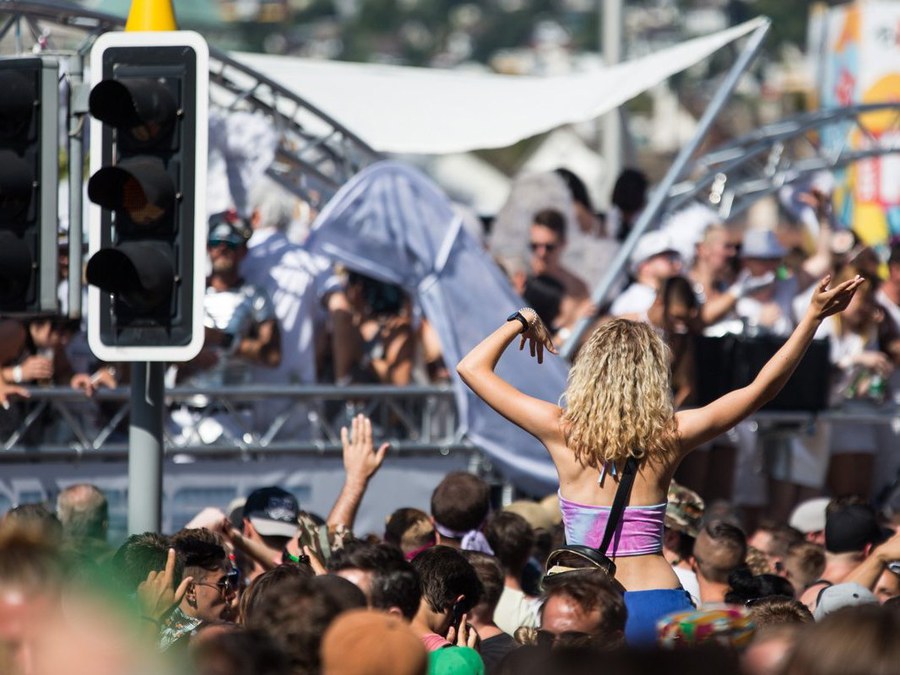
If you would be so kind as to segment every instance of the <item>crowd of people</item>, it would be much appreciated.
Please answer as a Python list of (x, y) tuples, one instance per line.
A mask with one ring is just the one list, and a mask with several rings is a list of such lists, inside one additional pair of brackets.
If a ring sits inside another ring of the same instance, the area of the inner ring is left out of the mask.
[[(645, 203), (648, 181), (639, 171), (625, 170), (616, 183), (610, 210), (598, 215), (584, 184), (571, 171), (521, 176), (492, 224), (476, 233), (522, 299), (540, 315), (557, 349), (566, 344), (581, 319), (593, 319), (592, 329), (580, 336), (579, 349), (595, 326), (616, 317), (642, 321), (663, 336), (671, 352), (674, 403), (680, 409), (701, 406), (741, 383), (742, 360), (763, 363), (799, 323), (816, 281), (829, 272), (838, 283), (860, 275), (867, 281), (846, 312), (823, 321), (816, 334), (825, 348), (814, 348), (800, 369), (798, 385), (788, 400), (778, 399), (774, 407), (812, 412), (840, 408), (847, 416), (805, 424), (743, 422), (708, 441), (681, 464), (678, 478), (707, 497), (735, 502), (749, 514), (784, 520), (798, 501), (822, 494), (877, 497), (892, 484), (900, 467), (890, 450), (900, 439), (887, 414), (876, 424), (857, 419), (894, 402), (900, 383), (894, 369), (900, 356), (900, 247), (876, 251), (833, 223), (829, 193), (811, 186), (783, 199), (781, 211), (740, 223), (724, 223), (710, 210), (696, 205), (670, 216), (641, 237), (630, 255), (626, 279), (601, 306), (595, 306), (589, 293), (632, 228)], [(452, 379), (436, 332), (407, 290), (339, 267), (307, 251), (291, 229), (299, 201), (271, 182), (262, 181), (251, 190), (248, 215), (229, 212), (212, 215), (209, 222), (205, 344), (196, 359), (169, 367), (166, 384), (192, 387), (258, 385), (443, 383)], [(78, 321), (41, 317), (26, 321), (0, 320), (0, 432), (6, 438), (29, 416), (28, 385), (72, 386), (90, 396), (96, 389), (128, 384), (129, 364), (102, 364), (93, 359)], [(278, 440), (309, 437), (317, 417), (288, 397), (225, 404), (202, 395), (173, 404), (166, 427), (171, 443), (184, 446), (229, 442), (250, 429), (264, 435), (276, 419)], [(20, 439), (21, 443), (70, 442), (72, 428), (46, 412)], [(116, 411), (87, 403), (77, 411), (90, 420), (84, 428), (100, 428)], [(59, 297), (67, 298), (65, 277)]]
[(817, 499), (799, 505), (787, 523), (764, 522), (748, 532), (733, 510), (707, 504), (693, 491), (673, 483), (664, 501), (660, 566), (645, 565), (646, 586), (666, 586), (671, 575), (686, 603), (651, 620), (634, 598), (643, 582), (627, 564), (629, 551), (617, 550), (615, 576), (587, 567), (544, 577), (549, 552), (571, 539), (563, 495), (495, 506), (490, 485), (470, 472), (449, 473), (433, 491), (429, 512), (408, 506), (385, 515), (384, 532), (354, 532), (355, 513), (384, 460), (386, 447), (373, 442), (371, 422), (360, 415), (343, 434), (345, 483), (326, 517), (302, 510), (295, 496), (278, 486), (262, 487), (230, 505), (209, 505), (179, 532), (134, 534), (117, 547), (107, 540), (108, 506), (103, 492), (89, 484), (73, 484), (60, 491), (55, 506), (21, 503), (0, 519), (0, 672), (12, 675), (49, 675), (58, 671), (118, 675), (125, 672), (188, 673), (206, 675), (420, 675), (617, 673), (635, 675), (660, 671), (760, 675), (846, 675), (897, 672), (900, 617), (900, 516), (875, 510), (861, 499)]
[[(646, 178), (631, 170), (621, 176), (610, 213), (598, 217), (578, 176), (562, 169), (526, 182), (528, 199), (499, 213), (487, 247), (527, 306), (511, 315), (457, 364), (443, 364), (438, 338), (405, 290), (329, 264), (287, 238), (295, 201), (272, 185), (261, 183), (251, 196), (251, 214), (221, 213), (210, 218), (205, 345), (195, 360), (170, 366), (169, 382), (194, 387), (281, 384), (444, 381), (450, 367), (483, 401), (544, 444), (560, 478), (558, 494), (501, 505), (484, 479), (469, 473), (451, 473), (434, 490), (429, 513), (410, 506), (385, 515), (385, 532), (353, 532), (359, 505), (388, 448), (374, 443), (371, 420), (357, 415), (342, 432), (345, 483), (326, 517), (302, 511), (294, 495), (278, 486), (259, 487), (238, 504), (210, 504), (179, 532), (134, 534), (117, 548), (105, 539), (106, 501), (95, 486), (74, 484), (61, 492), (56, 507), (20, 503), (0, 523), (0, 661), (11, 675), (60, 669), (185, 671), (204, 674), (532, 673), (649, 672), (651, 668), (756, 674), (887, 673), (895, 671), (900, 575), (900, 507), (893, 486), (898, 429), (860, 422), (851, 414), (784, 434), (766, 434), (748, 417), (777, 398), (792, 377), (826, 374), (825, 385), (803, 395), (851, 413), (889, 400), (900, 349), (900, 245), (885, 259), (832, 225), (829, 194), (812, 187), (790, 203), (803, 203), (806, 216), (747, 226), (723, 223), (709, 210), (690, 208), (642, 235), (630, 256), (629, 282), (598, 308), (589, 294), (600, 261), (625, 242), (645, 202)], [(0, 322), (0, 420), (13, 426), (26, 410), (27, 383), (55, 383), (91, 392), (128, 382), (127, 365), (96, 363), (82, 350), (78, 323), (43, 318)], [(504, 351), (515, 341), (540, 363), (569, 341), (579, 340), (562, 401), (543, 402), (517, 390), (493, 372)], [(171, 411), (169, 431), (174, 443), (214, 443), (228, 438), (228, 418), (200, 393)], [(272, 398), (239, 409), (253, 424), (267, 425), (294, 402)], [(573, 545), (597, 550), (614, 564), (556, 565)], [(744, 382), (735, 378), (751, 348), (764, 355)], [(302, 420), (280, 432), (296, 439), (309, 432)], [(584, 317), (593, 321), (585, 336), (573, 331)]]

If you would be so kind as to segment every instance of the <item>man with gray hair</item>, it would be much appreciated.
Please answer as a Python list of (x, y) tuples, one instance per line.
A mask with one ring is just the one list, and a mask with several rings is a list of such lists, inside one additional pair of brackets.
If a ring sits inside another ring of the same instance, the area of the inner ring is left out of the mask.
[(71, 485), (63, 489), (58, 495), (56, 508), (58, 517), (62, 525), (64, 533), (69, 539), (105, 545), (107, 541), (108, 521), (108, 502), (102, 491), (94, 485), (83, 483)]

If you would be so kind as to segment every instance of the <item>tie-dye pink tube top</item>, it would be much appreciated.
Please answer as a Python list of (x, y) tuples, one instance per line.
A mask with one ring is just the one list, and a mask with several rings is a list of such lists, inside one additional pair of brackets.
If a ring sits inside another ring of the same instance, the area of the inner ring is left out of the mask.
[[(627, 506), (624, 511), (606, 554), (610, 557), (626, 557), (661, 553), (666, 506), (666, 502), (657, 505), (641, 506)], [(598, 548), (602, 542), (611, 507), (585, 505), (566, 499), (560, 493), (559, 500), (567, 543), (584, 545)]]

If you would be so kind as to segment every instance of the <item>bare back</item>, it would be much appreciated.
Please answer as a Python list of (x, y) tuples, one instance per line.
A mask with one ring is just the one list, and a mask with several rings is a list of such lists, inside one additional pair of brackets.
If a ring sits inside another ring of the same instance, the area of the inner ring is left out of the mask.
[[(601, 481), (601, 471), (594, 467), (587, 467), (576, 460), (574, 452), (564, 444), (565, 435), (560, 408), (560, 433), (553, 441), (545, 444), (556, 467), (560, 483), (559, 494), (568, 500), (590, 506), (611, 507), (618, 487), (618, 478), (607, 472)], [(613, 557), (617, 567), (616, 579), (628, 590), (676, 589), (681, 587), (678, 578), (661, 553), (655, 554)], [(640, 462), (638, 471), (628, 503), (629, 506), (651, 506), (666, 503), (669, 484), (680, 460), (680, 454), (664, 458), (648, 458)]]

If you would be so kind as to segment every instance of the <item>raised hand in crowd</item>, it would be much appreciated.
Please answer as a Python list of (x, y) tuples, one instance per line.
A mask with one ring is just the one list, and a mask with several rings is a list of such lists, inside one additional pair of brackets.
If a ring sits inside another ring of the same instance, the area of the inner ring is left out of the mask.
[(353, 418), (350, 430), (342, 426), (341, 433), (345, 479), (343, 487), (327, 519), (328, 528), (343, 526), (352, 529), (359, 505), (365, 493), (368, 483), (381, 467), (389, 447), (389, 443), (382, 443), (376, 452), (374, 446), (371, 420), (363, 414), (358, 414)]
[(857, 290), (865, 281), (864, 277), (857, 276), (842, 283), (831, 289), (827, 288), (832, 278), (830, 274), (819, 282), (811, 299), (808, 311), (808, 315), (816, 321), (820, 321), (827, 317), (838, 313), (846, 309)]
[(165, 568), (160, 571), (152, 571), (148, 574), (147, 579), (138, 586), (137, 593), (143, 612), (142, 616), (158, 625), (162, 622), (181, 601), (187, 591), (188, 587), (193, 580), (191, 576), (184, 577), (178, 587), (174, 587), (174, 574), (176, 558), (175, 548), (169, 548)]
[(360, 482), (368, 482), (381, 467), (390, 444), (385, 442), (380, 445), (377, 451), (374, 451), (371, 419), (362, 414), (358, 414), (352, 419), (350, 431), (345, 427), (341, 427), (341, 438), (343, 449), (343, 463), (347, 479)]
[(529, 346), (530, 355), (537, 358), (538, 363), (542, 363), (544, 350), (556, 354), (557, 350), (553, 343), (550, 333), (546, 326), (538, 315), (536, 311), (530, 308), (524, 308), (518, 311), (517, 315), (523, 317), (529, 326), (522, 331), (519, 346), (519, 351), (523, 350), (527, 342)]

